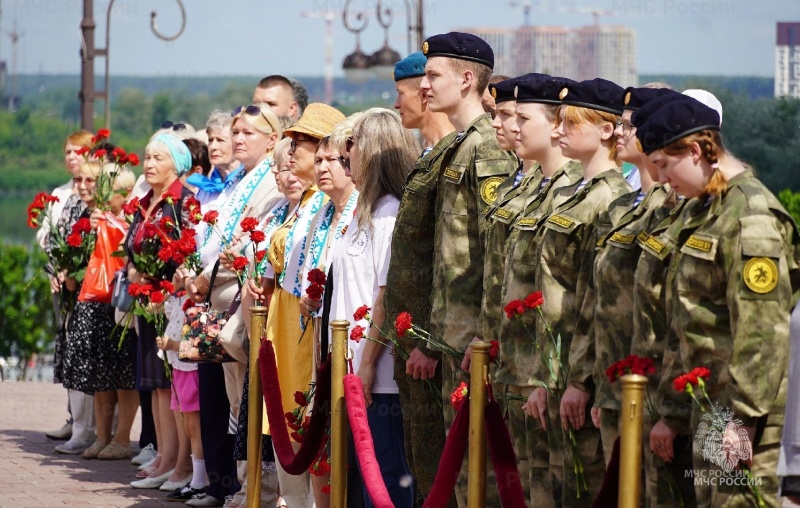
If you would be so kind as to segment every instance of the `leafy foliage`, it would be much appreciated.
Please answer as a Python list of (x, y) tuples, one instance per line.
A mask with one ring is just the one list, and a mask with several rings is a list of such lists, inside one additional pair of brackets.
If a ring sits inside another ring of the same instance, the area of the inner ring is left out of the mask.
[(26, 365), (33, 354), (52, 350), (55, 336), (55, 318), (48, 279), (42, 268), (46, 262), (46, 256), (40, 249), (0, 243), (0, 328), (3, 332), (0, 336), (0, 357), (17, 356), (22, 360), (21, 364)]

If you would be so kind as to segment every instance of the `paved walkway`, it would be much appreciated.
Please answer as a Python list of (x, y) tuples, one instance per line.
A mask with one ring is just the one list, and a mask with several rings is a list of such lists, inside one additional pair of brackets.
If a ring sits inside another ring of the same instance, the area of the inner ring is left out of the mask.
[[(156, 490), (136, 490), (127, 485), (134, 479), (136, 469), (128, 460), (116, 461), (84, 460), (78, 456), (54, 454), (53, 447), (59, 443), (45, 438), (44, 432), (61, 426), (66, 418), (66, 392), (61, 386), (48, 383), (7, 383), (0, 383), (0, 508), (32, 507), (97, 506), (110, 508), (127, 507), (145, 508), (182, 505), (165, 501), (165, 494)], [(138, 415), (132, 435), (139, 436)]]

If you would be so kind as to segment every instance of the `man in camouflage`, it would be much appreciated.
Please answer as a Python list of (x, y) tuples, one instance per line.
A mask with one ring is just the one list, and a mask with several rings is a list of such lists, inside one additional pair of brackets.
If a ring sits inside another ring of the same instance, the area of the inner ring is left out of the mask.
[[(384, 299), (387, 319), (390, 324), (401, 312), (410, 312), (416, 324), (427, 329), (430, 322), (435, 204), (443, 151), (455, 138), (454, 128), (445, 114), (430, 111), (419, 87), (427, 59), (420, 51), (396, 63), (394, 74), (398, 96), (395, 105), (406, 129), (419, 129), (427, 147), (408, 177), (396, 219), (392, 242), (392, 250)], [(446, 439), (440, 394), (441, 380), (440, 352), (430, 350), (425, 342), (408, 336), (398, 337), (393, 326), (384, 326), (384, 331), (392, 336), (410, 356), (407, 364), (400, 355), (395, 355), (395, 377), (401, 401), (406, 458), (417, 485), (417, 507), (425, 499), (433, 484), (439, 459)], [(437, 390), (426, 389), (426, 384), (435, 386)]]
[[(431, 336), (444, 341), (454, 350), (465, 351), (472, 339), (480, 335), (478, 319), (481, 307), (485, 230), (481, 214), (494, 201), (497, 187), (517, 168), (517, 157), (499, 148), (489, 116), (483, 112), (481, 97), (488, 83), (494, 59), (492, 50), (485, 41), (471, 34), (451, 33), (429, 37), (422, 46), (427, 56), (426, 73), (421, 85), (431, 110), (445, 113), (459, 133), (443, 155), (436, 202), (431, 323)], [(466, 377), (460, 367), (460, 359), (444, 354), (442, 380), (445, 423), (448, 427), (454, 416), (448, 399), (456, 385)], [(460, 506), (466, 506), (465, 482), (460, 481), (455, 494)], [(497, 490), (489, 488), (489, 499)]]

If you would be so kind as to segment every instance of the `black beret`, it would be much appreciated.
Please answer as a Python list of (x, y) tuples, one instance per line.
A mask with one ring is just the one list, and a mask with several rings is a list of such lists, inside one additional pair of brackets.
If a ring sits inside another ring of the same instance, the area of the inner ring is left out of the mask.
[(673, 94), (666, 94), (646, 102), (638, 109), (633, 111), (631, 118), (631, 124), (637, 129), (649, 119), (651, 115), (666, 104), (672, 101), (686, 99), (687, 97), (680, 93), (675, 93)]
[[(704, 130), (720, 130), (718, 112), (694, 99), (687, 96), (681, 96), (684, 98), (673, 98), (663, 103), (658, 107), (650, 108), (652, 101), (644, 106), (650, 111), (644, 111), (647, 116), (646, 120), (637, 127), (636, 135), (643, 153), (649, 154), (657, 150), (663, 148), (688, 135)], [(646, 109), (644, 107), (634, 114), (639, 116), (638, 121), (642, 120), (642, 115), (638, 114)]]
[(489, 90), (496, 103), (506, 102), (515, 100), (515, 88), (517, 84), (522, 81), (539, 77), (549, 77), (545, 74), (530, 73), (520, 76), (488, 85)]
[(616, 115), (621, 115), (623, 108), (623, 101), (622, 103), (624, 89), (618, 85), (610, 81), (600, 78), (596, 78), (592, 80), (588, 80), (566, 85), (561, 91), (559, 95), (562, 104), (577, 106), (612, 113)]
[(471, 61), (483, 64), (490, 68), (494, 68), (494, 54), (492, 49), (488, 43), (479, 37), (469, 33), (451, 32), (450, 33), (431, 36), (423, 42), (422, 48), (423, 54), (429, 58), (435, 56), (441, 56)]
[(624, 91), (623, 104), (623, 110), (637, 110), (642, 107), (645, 103), (662, 96), (669, 95), (678, 95), (680, 92), (666, 88), (649, 88), (629, 87)]
[(560, 92), (567, 86), (576, 83), (573, 80), (561, 77), (552, 77), (546, 76), (523, 80), (517, 83), (515, 94), (517, 103), (540, 103), (556, 105), (561, 105), (561, 100), (559, 97)]

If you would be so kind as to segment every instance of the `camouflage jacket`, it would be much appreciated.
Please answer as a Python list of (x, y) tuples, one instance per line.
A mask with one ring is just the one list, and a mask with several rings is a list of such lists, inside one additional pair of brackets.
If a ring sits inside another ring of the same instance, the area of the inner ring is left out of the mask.
[(438, 357), (440, 353), (428, 350), (424, 341), (410, 337), (398, 338), (395, 333), (393, 323), (399, 313), (410, 312), (414, 322), (425, 329), (429, 327), (433, 273), (435, 208), (438, 182), (443, 154), (457, 134), (453, 132), (439, 141), (432, 150), (419, 159), (407, 178), (405, 188), (398, 211), (392, 238), (392, 254), (389, 264), (384, 300), (387, 326), (383, 328), (409, 352), (416, 347), (428, 355)]
[(594, 262), (592, 288), (587, 291), (585, 310), (593, 312), (584, 319), (593, 320), (594, 337), (583, 337), (576, 335), (573, 339), (573, 346), (582, 341), (594, 340), (595, 360), (593, 375), (595, 386), (595, 407), (619, 410), (620, 389), (618, 384), (610, 384), (605, 374), (606, 369), (613, 363), (626, 357), (630, 352), (631, 338), (633, 331), (633, 320), (631, 315), (635, 269), (641, 250), (635, 239), (643, 231), (648, 231), (663, 220), (670, 209), (663, 207), (670, 194), (662, 185), (655, 185), (644, 197), (640, 204), (634, 207), (635, 200), (639, 197), (639, 191), (634, 191), (619, 198), (609, 205), (609, 211), (601, 214), (598, 220), (598, 231), (601, 239), (597, 242), (597, 253)]
[(499, 148), (489, 115), (483, 114), (474, 120), (443, 154), (436, 204), (431, 323), (430, 333), (457, 350), (464, 350), (475, 336), (479, 336), (479, 319), (482, 299), (485, 234), (485, 224), (481, 215), (495, 200), (497, 187), (516, 170), (518, 161), (515, 155)]
[[(582, 178), (582, 167), (580, 163), (572, 161), (561, 168), (547, 181), (542, 180), (538, 193), (532, 195), (517, 219), (512, 223), (507, 243), (507, 253), (500, 299), (501, 310), (510, 300), (523, 299), (532, 292), (538, 290), (534, 277), (535, 271), (538, 266), (538, 258), (534, 256), (534, 239), (539, 227), (552, 210), (553, 200), (557, 192), (563, 187), (570, 186)], [(521, 386), (533, 386), (536, 378), (538, 359), (531, 335), (535, 329), (535, 318), (533, 313), (527, 313), (520, 318), (509, 319), (503, 312), (498, 333), (500, 348), (499, 360), (500, 365), (495, 375), (495, 380), (499, 383)]]
[(518, 185), (514, 186), (516, 175), (512, 175), (498, 188), (497, 198), (485, 214), (486, 226), (486, 240), (483, 281), (483, 296), (480, 320), (481, 337), (485, 340), (498, 340), (499, 326), (502, 317), (504, 304), (502, 303), (501, 296), (510, 226), (517, 218), (531, 197), (539, 193), (543, 176), (537, 164), (530, 168)]
[[(579, 190), (582, 181), (559, 190), (553, 200), (559, 200), (558, 193), (569, 197), (548, 216), (537, 234), (535, 256), (540, 260), (535, 279), (544, 297), (542, 311), (555, 336), (561, 338), (561, 364), (570, 368), (567, 377), (568, 382), (585, 391), (591, 392), (590, 383), (594, 366), (594, 345), (592, 341), (571, 343), (574, 335), (591, 337), (592, 320), (580, 319), (588, 313), (582, 307), (592, 303), (584, 301), (591, 284), (592, 271), (598, 238), (597, 227), (597, 217), (614, 200), (632, 190), (618, 169), (610, 169), (592, 178)], [(536, 326), (536, 339), (541, 346), (551, 342), (543, 320), (538, 319)]]
[(793, 220), (778, 201), (749, 170), (729, 180), (726, 192), (697, 206), (687, 207), (673, 225), (651, 245), (654, 250), (672, 251), (666, 282), (666, 304), (669, 334), (677, 339), (680, 346), (680, 359), (684, 372), (701, 365), (711, 370), (711, 376), (705, 386), (712, 401), (730, 409), (747, 426), (766, 425), (760, 444), (779, 443), (785, 404), (788, 377), (789, 319), (800, 286), (799, 237)]

